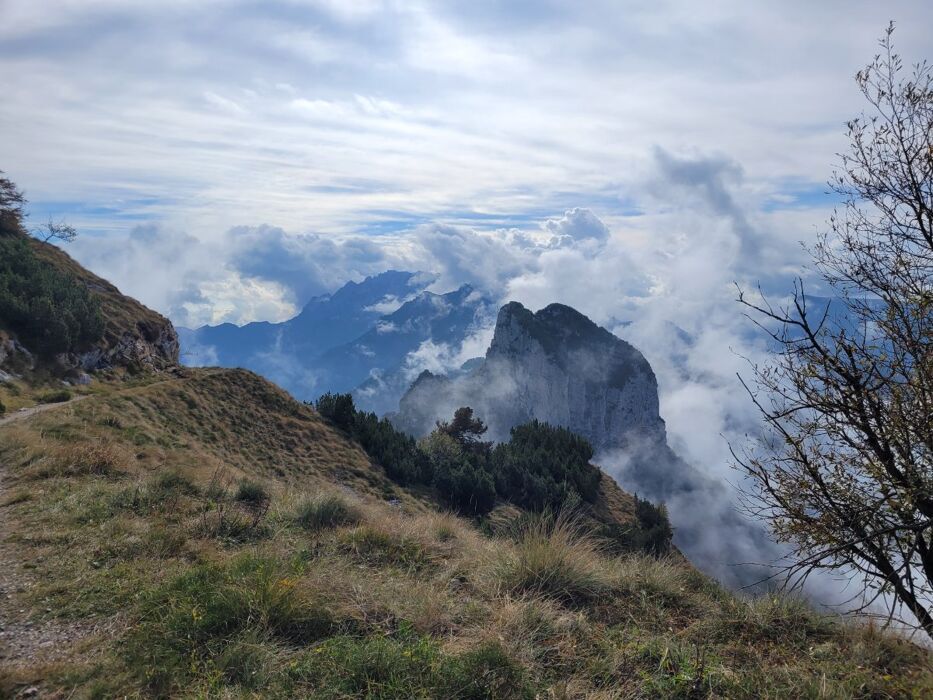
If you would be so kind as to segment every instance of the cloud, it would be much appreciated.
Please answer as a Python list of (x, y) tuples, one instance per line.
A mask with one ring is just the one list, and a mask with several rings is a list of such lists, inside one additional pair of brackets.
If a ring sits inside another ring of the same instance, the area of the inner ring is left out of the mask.
[(588, 241), (605, 242), (609, 236), (609, 228), (593, 212), (588, 209), (578, 207), (568, 211), (559, 219), (550, 219), (544, 223), (544, 229), (553, 235), (552, 245), (556, 246), (572, 244), (577, 241)]
[(759, 191), (779, 194), (787, 182), (825, 182), (831, 155), (841, 149), (841, 125), (861, 106), (850, 77), (873, 51), (875, 39), (891, 16), (899, 19), (898, 42), (906, 57), (923, 57), (933, 6), (904, 0), (846, 9), (799, 0), (749, 11), (745, 2), (727, 0), (698, 14), (690, 2), (478, 3), (315, 2), (222, 0), (169, 0), (156, 7), (128, 0), (5, 0), (0, 11), (0, 64), (3, 86), (4, 167), (40, 207), (68, 201), (89, 204), (78, 223), (86, 230), (125, 235), (138, 221), (115, 220), (114, 212), (146, 196), (149, 219), (205, 239), (238, 225), (264, 222), (294, 233), (349, 234), (387, 220), (460, 223), (496, 217), (505, 229), (511, 216), (544, 218), (567, 206), (588, 207), (604, 217), (622, 213), (626, 205), (617, 197), (610, 212), (605, 193), (631, 190), (654, 165), (653, 145), (675, 154), (694, 149), (727, 154), (745, 165), (745, 179)]

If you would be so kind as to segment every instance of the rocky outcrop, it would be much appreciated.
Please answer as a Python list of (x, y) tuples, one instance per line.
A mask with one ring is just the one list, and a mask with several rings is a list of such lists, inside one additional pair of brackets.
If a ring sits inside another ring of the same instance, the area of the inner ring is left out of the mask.
[(436, 419), (449, 417), (458, 406), (469, 405), (488, 423), (492, 439), (506, 439), (512, 426), (535, 419), (568, 428), (587, 438), (598, 452), (628, 446), (636, 442), (665, 443), (665, 425), (659, 414), (657, 383), (651, 367), (639, 351), (568, 306), (555, 303), (535, 313), (514, 301), (499, 310), (494, 336), (483, 363), (466, 377), (451, 380), (424, 372), (400, 401), (400, 412), (393, 418), (400, 427), (416, 435), (429, 433)]
[(177, 366), (179, 361), (179, 339), (175, 329), (168, 319), (123, 293), (113, 284), (89, 271), (59, 248), (31, 238), (22, 230), (8, 231), (3, 235), (18, 237), (27, 243), (27, 249), (38, 264), (35, 269), (52, 270), (68, 283), (86, 288), (99, 308), (101, 328), (96, 338), (72, 342), (66, 351), (53, 356), (37, 347), (35, 336), (31, 341), (22, 333), (21, 320), (0, 316), (0, 370), (23, 376), (39, 370), (48, 371), (71, 378), (80, 377), (82, 372), (124, 367), (134, 370), (163, 370)]
[(85, 352), (62, 354), (56, 358), (59, 364), (66, 368), (80, 368), (89, 372), (117, 366), (148, 370), (161, 370), (176, 366), (179, 360), (179, 341), (177, 333), (171, 323), (166, 320), (164, 324), (138, 324), (136, 329), (126, 331), (110, 344), (97, 346)]

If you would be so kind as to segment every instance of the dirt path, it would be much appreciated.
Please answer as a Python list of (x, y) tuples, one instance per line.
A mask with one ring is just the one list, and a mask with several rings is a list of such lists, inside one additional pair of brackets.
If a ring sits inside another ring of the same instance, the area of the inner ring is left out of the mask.
[[(14, 531), (9, 516), (10, 481), (4, 462), (0, 460), (0, 675), (5, 671), (22, 681), (14, 697), (39, 697), (41, 688), (30, 684), (31, 670), (39, 665), (67, 657), (72, 653), (74, 643), (87, 636), (102, 631), (109, 621), (84, 621), (34, 620), (36, 611), (31, 609), (23, 602), (24, 594), (38, 582), (33, 567), (36, 562), (24, 561), (25, 550), (9, 541), (9, 535)], [(79, 396), (67, 402), (40, 405), (23, 409), (0, 419), (0, 427), (37, 414), (80, 401), (90, 396)]]
[[(76, 397), (64, 402), (41, 404), (34, 406), (20, 409), (6, 416), (0, 417), (0, 426), (24, 419), (45, 411), (72, 404), (90, 397), (90, 394)], [(3, 465), (0, 465), (1, 470)]]

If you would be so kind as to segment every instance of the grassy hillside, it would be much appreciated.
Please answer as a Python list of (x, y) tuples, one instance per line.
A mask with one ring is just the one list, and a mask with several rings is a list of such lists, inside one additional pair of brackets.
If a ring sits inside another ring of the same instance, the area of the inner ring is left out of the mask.
[[(50, 361), (57, 355), (87, 353), (98, 349), (105, 359), (100, 366), (150, 366), (158, 369), (177, 365), (177, 338), (169, 320), (129, 297), (123, 296), (115, 286), (85, 269), (59, 248), (37, 240), (27, 234), (18, 221), (9, 217), (0, 217), (0, 348), (9, 337), (17, 338), (39, 361), (39, 371), (52, 370), (58, 373), (68, 368)], [(8, 369), (18, 372), (31, 370), (25, 357), (7, 358)], [(4, 363), (7, 352), (0, 354), (0, 365)]]
[(60, 248), (34, 239), (29, 239), (34, 251), (39, 259), (66, 274), (90, 290), (99, 303), (103, 320), (103, 341), (109, 345), (116, 343), (127, 331), (135, 331), (148, 340), (153, 340), (169, 322), (164, 316), (150, 309), (131, 297), (122, 294), (115, 285), (91, 272), (79, 264)]
[[(924, 697), (933, 692), (929, 654), (879, 630), (818, 615), (799, 602), (775, 597), (748, 600), (729, 594), (678, 557), (615, 556), (573, 519), (522, 519), (503, 527), (513, 506), (492, 511), (493, 528), (439, 511), (426, 490), (407, 490), (390, 481), (359, 447), (310, 409), (252, 373), (232, 370), (184, 370), (138, 378), (135, 384), (101, 384), (87, 397), (0, 426), (0, 697), (444, 697), (460, 698), (769, 697)], [(632, 515), (633, 500), (603, 479), (598, 505), (619, 522)]]

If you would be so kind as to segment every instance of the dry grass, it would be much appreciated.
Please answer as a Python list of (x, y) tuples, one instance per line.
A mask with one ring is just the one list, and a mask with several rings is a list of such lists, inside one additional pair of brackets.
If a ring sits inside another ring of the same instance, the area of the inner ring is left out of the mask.
[[(204, 697), (353, 697), (378, 686), (384, 697), (488, 697), (492, 687), (503, 697), (600, 698), (713, 697), (923, 697), (933, 691), (928, 652), (870, 626), (841, 623), (784, 598), (741, 599), (723, 590), (682, 560), (611, 556), (581, 525), (565, 518), (529, 520), (502, 513), (501, 534), (486, 536), (471, 522), (433, 509), (423, 497), (397, 488), (401, 506), (384, 502), (385, 478), (354, 445), (322, 423), (315, 414), (249, 373), (208, 371), (92, 397), (0, 429), (0, 458), (8, 471), (1, 511), (8, 533), (5, 546), (29, 567), (13, 605), (30, 619), (107, 620), (112, 635), (74, 643), (71, 657), (27, 676), (42, 692), (104, 697), (183, 692)], [(269, 502), (262, 538), (232, 538), (198, 530), (219, 468), (228, 475), (224, 503), (247, 509), (255, 502)], [(0, 693), (12, 695), (26, 687), (23, 672), (0, 672)], [(621, 509), (626, 495), (606, 497)]]
[(46, 457), (41, 458), (24, 473), (27, 478), (44, 479), (55, 477), (96, 476), (115, 476), (125, 469), (129, 462), (128, 454), (123, 448), (105, 440), (96, 440), (92, 441), (68, 444), (52, 449)]
[(517, 533), (515, 546), (510, 548), (503, 547), (492, 565), (494, 579), (503, 590), (512, 594), (535, 594), (572, 604), (582, 604), (610, 591), (613, 583), (600, 543), (583, 529), (578, 521), (561, 516), (554, 519), (546, 516), (527, 521)]

